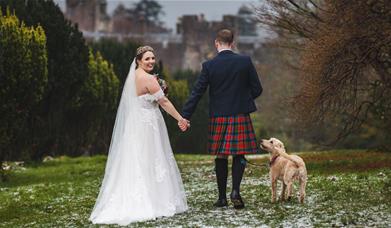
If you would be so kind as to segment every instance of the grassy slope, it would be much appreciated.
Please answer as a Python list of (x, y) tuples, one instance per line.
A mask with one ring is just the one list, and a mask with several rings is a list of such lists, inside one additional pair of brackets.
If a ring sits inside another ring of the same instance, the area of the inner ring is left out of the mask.
[[(307, 197), (305, 205), (299, 205), (296, 200), (282, 204), (271, 204), (267, 169), (249, 165), (246, 171), (245, 178), (242, 184), (242, 195), (247, 204), (246, 209), (239, 211), (234, 210), (230, 207), (225, 209), (216, 209), (211, 206), (217, 195), (213, 167), (213, 157), (205, 155), (176, 155), (183, 178), (190, 208), (188, 212), (168, 218), (164, 218), (131, 225), (140, 227), (151, 226), (238, 226), (242, 225), (255, 226), (265, 225), (270, 226), (301, 226), (329, 226), (333, 225), (341, 226), (346, 225), (357, 226), (391, 226), (391, 154), (387, 153), (356, 151), (328, 151), (330, 152), (306, 153), (300, 153), (306, 162), (309, 175), (307, 190)], [(6, 183), (0, 183), (0, 225), (5, 227), (36, 226), (42, 227), (65, 226), (69, 227), (92, 226), (88, 221), (88, 217), (94, 204), (104, 170), (105, 156), (72, 158), (63, 157), (35, 166), (28, 166), (24, 169), (18, 169), (12, 172), (11, 181)], [(252, 163), (267, 164), (267, 158), (251, 158)]]

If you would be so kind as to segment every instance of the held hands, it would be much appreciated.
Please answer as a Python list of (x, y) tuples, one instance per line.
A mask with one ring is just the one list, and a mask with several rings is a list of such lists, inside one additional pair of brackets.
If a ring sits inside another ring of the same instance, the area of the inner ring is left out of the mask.
[(181, 118), (178, 122), (178, 126), (181, 130), (183, 132), (187, 130), (190, 126), (190, 121), (186, 120), (188, 119)]

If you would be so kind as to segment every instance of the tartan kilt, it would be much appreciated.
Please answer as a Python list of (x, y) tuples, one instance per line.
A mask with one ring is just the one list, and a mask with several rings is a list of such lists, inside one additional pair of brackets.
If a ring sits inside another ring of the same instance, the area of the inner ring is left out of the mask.
[(237, 114), (239, 115), (227, 116), (210, 117), (208, 127), (208, 151), (213, 155), (235, 155), (250, 154), (254, 154), (259, 152), (256, 141), (255, 135), (250, 116), (249, 114)]

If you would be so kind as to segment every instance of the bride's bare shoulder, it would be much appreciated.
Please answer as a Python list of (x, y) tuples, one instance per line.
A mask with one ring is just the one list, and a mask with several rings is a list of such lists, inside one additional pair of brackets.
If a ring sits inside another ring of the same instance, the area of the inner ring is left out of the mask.
[(148, 73), (142, 70), (136, 70), (136, 77), (138, 77), (142, 78), (146, 80), (149, 80), (154, 78), (154, 75)]

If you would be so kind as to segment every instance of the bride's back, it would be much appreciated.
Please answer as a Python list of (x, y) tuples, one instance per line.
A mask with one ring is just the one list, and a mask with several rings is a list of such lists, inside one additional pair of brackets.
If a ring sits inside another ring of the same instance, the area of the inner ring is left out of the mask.
[(151, 75), (140, 69), (137, 69), (135, 72), (135, 83), (137, 96), (140, 96), (149, 93), (148, 88), (148, 83), (150, 79)]

